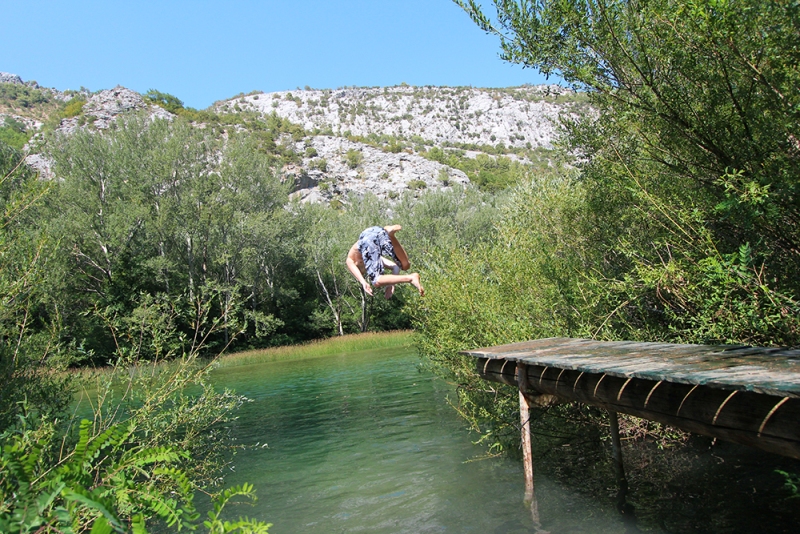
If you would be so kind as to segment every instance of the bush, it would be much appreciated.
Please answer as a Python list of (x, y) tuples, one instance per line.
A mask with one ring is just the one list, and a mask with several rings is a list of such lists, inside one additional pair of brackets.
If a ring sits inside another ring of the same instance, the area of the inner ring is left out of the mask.
[(327, 160), (323, 158), (313, 160), (309, 163), (310, 168), (318, 170), (325, 172), (327, 171)]
[(62, 118), (69, 118), (74, 117), (79, 115), (83, 112), (83, 108), (86, 103), (85, 98), (81, 97), (76, 97), (67, 102), (64, 108), (61, 113)]
[(349, 149), (345, 155), (345, 161), (349, 168), (354, 169), (358, 167), (362, 163), (364, 158), (363, 153), (359, 150), (353, 149)]
[(4, 122), (0, 122), (0, 143), (4, 143), (14, 149), (21, 150), (31, 137), (24, 124), (10, 117), (6, 117)]
[(151, 89), (143, 96), (146, 101), (159, 106), (173, 114), (178, 114), (180, 110), (184, 110), (184, 103), (176, 97), (170, 94), (161, 92), (155, 89)]

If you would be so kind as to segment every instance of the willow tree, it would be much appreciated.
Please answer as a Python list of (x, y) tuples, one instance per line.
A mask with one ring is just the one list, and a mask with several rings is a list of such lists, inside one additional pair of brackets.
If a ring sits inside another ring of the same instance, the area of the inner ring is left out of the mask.
[(24, 164), (23, 155), (0, 141), (0, 379), (3, 385), (0, 389), (0, 435), (9, 426), (15, 423), (19, 415), (30, 409), (45, 418), (52, 418), (67, 408), (72, 399), (71, 381), (66, 375), (53, 371), (63, 371), (70, 362), (59, 338), (58, 310), (50, 306), (42, 286), (52, 255), (53, 244), (42, 235), (41, 229), (36, 223), (39, 205), (50, 192), (52, 186), (42, 180)]
[(764, 2), (753, 0), (672, 1), (578, 0), (493, 0), (497, 15), (489, 17), (475, 0), (456, 0), (482, 29), (499, 37), (502, 59), (554, 75), (588, 93), (598, 114), (592, 119), (567, 125), (572, 149), (583, 157), (582, 180), (587, 187), (586, 208), (594, 214), (585, 230), (605, 256), (593, 267), (622, 292), (607, 301), (619, 304), (598, 317), (598, 335), (667, 338), (695, 341), (738, 341), (769, 344), (796, 344), (800, 339), (798, 292), (800, 288), (800, 202), (798, 196), (800, 169), (800, 70), (800, 6), (794, 2)]

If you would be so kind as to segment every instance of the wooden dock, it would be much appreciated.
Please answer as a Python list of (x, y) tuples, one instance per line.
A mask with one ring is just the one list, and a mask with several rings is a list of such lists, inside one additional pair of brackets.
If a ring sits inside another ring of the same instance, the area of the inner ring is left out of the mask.
[(528, 406), (548, 394), (565, 401), (577, 401), (605, 408), (612, 414), (612, 428), (618, 411), (708, 436), (740, 443), (800, 460), (800, 350), (731, 346), (686, 345), (662, 343), (611, 342), (566, 338), (550, 338), (526, 342), (465, 351), (477, 359), (477, 369), (484, 379), (516, 386), (520, 391), (521, 408), (527, 412)]

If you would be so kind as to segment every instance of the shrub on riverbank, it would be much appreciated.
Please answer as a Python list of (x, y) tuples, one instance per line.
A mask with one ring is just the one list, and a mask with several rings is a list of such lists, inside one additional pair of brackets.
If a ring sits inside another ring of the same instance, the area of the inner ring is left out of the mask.
[[(224, 426), (243, 399), (230, 391), (217, 392), (206, 380), (212, 362), (198, 362), (198, 355), (208, 352), (208, 344), (224, 328), (231, 338), (237, 330), (235, 323), (225, 321), (226, 307), (235, 305), (222, 288), (201, 286), (188, 308), (164, 296), (138, 295), (133, 315), (121, 315), (111, 306), (93, 309), (93, 317), (114, 341), (114, 351), (106, 357), (114, 363), (110, 372), (95, 375), (86, 406), (75, 408), (86, 414), (80, 423), (66, 412), (78, 381), (64, 371), (80, 348), (62, 340), (58, 314), (47, 314), (48, 297), (41, 287), (54, 247), (29, 223), (38, 205), (52, 189), (21, 166), (19, 153), (0, 151), (0, 369), (0, 531), (9, 533), (46, 532), (145, 532), (146, 525), (163, 524), (174, 528), (191, 527), (198, 522), (192, 503), (195, 491), (212, 491), (219, 483), (231, 449)], [(178, 313), (190, 315), (193, 328), (189, 336), (173, 327)], [(235, 492), (251, 496), (252, 488), (240, 488), (220, 495), (215, 509), (216, 513)], [(207, 524), (215, 532), (231, 532), (235, 528), (215, 516)], [(265, 524), (249, 522), (255, 531), (266, 532)], [(173, 362), (167, 367), (157, 365), (162, 359)]]
[(349, 354), (361, 351), (405, 348), (413, 345), (413, 331), (392, 331), (390, 332), (352, 334), (341, 337), (335, 337), (303, 344), (240, 352), (227, 355), (219, 359), (217, 367), (230, 367), (277, 361), (283, 361), (305, 359)]
[[(517, 188), (497, 222), (496, 241), (456, 252), (441, 248), (425, 274), (432, 289), (424, 301), (413, 303), (421, 350), (434, 368), (458, 382), (462, 411), (500, 447), (515, 443), (516, 391), (479, 382), (468, 360), (455, 354), (462, 349), (551, 336), (588, 337), (597, 339), (797, 346), (800, 342), (800, 272), (797, 117), (800, 56), (791, 37), (798, 31), (797, 6), (752, 1), (695, 6), (660, 1), (643, 6), (617, 1), (604, 2), (599, 10), (580, 2), (496, 2), (500, 27), (483, 15), (477, 3), (460, 1), (480, 27), (501, 37), (505, 59), (562, 74), (567, 81), (585, 89), (599, 115), (567, 125), (569, 147), (583, 158), (575, 176), (539, 176)], [(765, 39), (763, 27), (776, 28)]]

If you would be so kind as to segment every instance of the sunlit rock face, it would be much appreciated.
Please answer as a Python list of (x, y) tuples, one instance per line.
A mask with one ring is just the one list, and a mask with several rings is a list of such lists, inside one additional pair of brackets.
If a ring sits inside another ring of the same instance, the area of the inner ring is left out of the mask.
[[(333, 136), (314, 136), (296, 144), (296, 149), (300, 154), (309, 147), (313, 148), (317, 155), (304, 158), (302, 167), (288, 170), (297, 172), (294, 178), (299, 190), (294, 194), (303, 201), (326, 201), (343, 196), (370, 194), (389, 200), (399, 199), (405, 192), (418, 193), (427, 190), (452, 188), (456, 186), (465, 187), (470, 181), (464, 172), (407, 152), (390, 153), (368, 145)], [(358, 165), (353, 166), (348, 160), (348, 154), (360, 154)], [(327, 162), (323, 170), (319, 168), (321, 160)]]
[[(563, 118), (579, 118), (591, 112), (587, 104), (572, 91), (556, 85), (527, 86), (497, 89), (462, 87), (417, 87), (403, 85), (386, 88), (345, 88), (333, 90), (302, 90), (250, 94), (215, 103), (212, 110), (222, 113), (256, 112), (264, 116), (274, 114), (304, 128), (306, 134), (301, 140), (285, 135), (277, 141), (300, 157), (277, 171), (283, 180), (293, 183), (293, 197), (301, 202), (346, 203), (354, 198), (369, 194), (391, 201), (428, 191), (466, 187), (470, 181), (465, 172), (425, 158), (424, 153), (429, 149), (458, 150), (462, 156), (473, 158), (483, 153), (493, 157), (502, 154), (509, 159), (526, 163), (526, 150), (551, 150), (559, 139)], [(120, 117), (133, 112), (143, 113), (151, 118), (173, 120), (176, 116), (146, 100), (141, 94), (121, 86), (92, 93), (82, 88), (80, 92), (41, 88), (34, 82), (25, 82), (16, 74), (0, 73), (0, 83), (24, 84), (51, 93), (55, 99), (67, 101), (77, 95), (86, 99), (80, 115), (60, 120), (55, 130), (68, 135), (80, 128), (101, 131), (108, 128)], [(29, 143), (27, 162), (45, 177), (52, 177), (52, 163), (41, 154), (42, 133), (37, 133)], [(8, 115), (13, 119), (23, 122), (28, 130), (41, 131), (43, 123), (28, 117)], [(233, 130), (242, 131), (242, 125), (234, 125)]]
[[(404, 194), (463, 186), (470, 180), (462, 171), (425, 159), (418, 152), (435, 147), (462, 147), (467, 157), (474, 157), (481, 152), (480, 146), (535, 149), (552, 149), (561, 133), (561, 119), (586, 115), (587, 107), (572, 91), (556, 85), (528, 86), (503, 89), (482, 89), (467, 87), (415, 87), (402, 85), (388, 88), (348, 88), (333, 90), (302, 90), (252, 94), (217, 103), (214, 108), (222, 113), (255, 112), (265, 115), (274, 114), (302, 127), (313, 135), (292, 147), (296, 152), (304, 155), (302, 166), (285, 169), (287, 177), (294, 179), (298, 191), (294, 194), (303, 201), (316, 202), (369, 193), (391, 200)], [(386, 144), (387, 137), (404, 139), (406, 148), (401, 153), (393, 153)], [(347, 152), (358, 151), (363, 159), (357, 166), (347, 165)], [(370, 138), (370, 144), (356, 142), (356, 138)], [(510, 159), (525, 160), (508, 153)], [(374, 147), (383, 143), (384, 151)]]
[(147, 110), (151, 118), (160, 118), (171, 119), (175, 116), (160, 107), (146, 102), (142, 96), (136, 92), (121, 86), (117, 86), (113, 89), (100, 91), (89, 98), (83, 108), (83, 116), (66, 119), (62, 120), (58, 130), (66, 132), (70, 132), (87, 123), (91, 123), (96, 129), (106, 129), (114, 122), (119, 115), (130, 112), (142, 110)]
[(483, 89), (467, 87), (423, 87), (401, 86), (385, 88), (349, 88), (334, 90), (303, 90), (253, 94), (218, 103), (216, 109), (227, 111), (250, 110), (268, 114), (273, 113), (309, 130), (317, 129), (339, 135), (349, 134), (366, 137), (371, 134), (410, 137), (415, 136), (434, 144), (451, 143), (494, 145), (503, 144), (509, 147), (551, 147), (559, 134), (559, 121), (565, 114), (582, 113), (581, 105), (564, 98), (575, 93), (556, 84), (499, 89)]

